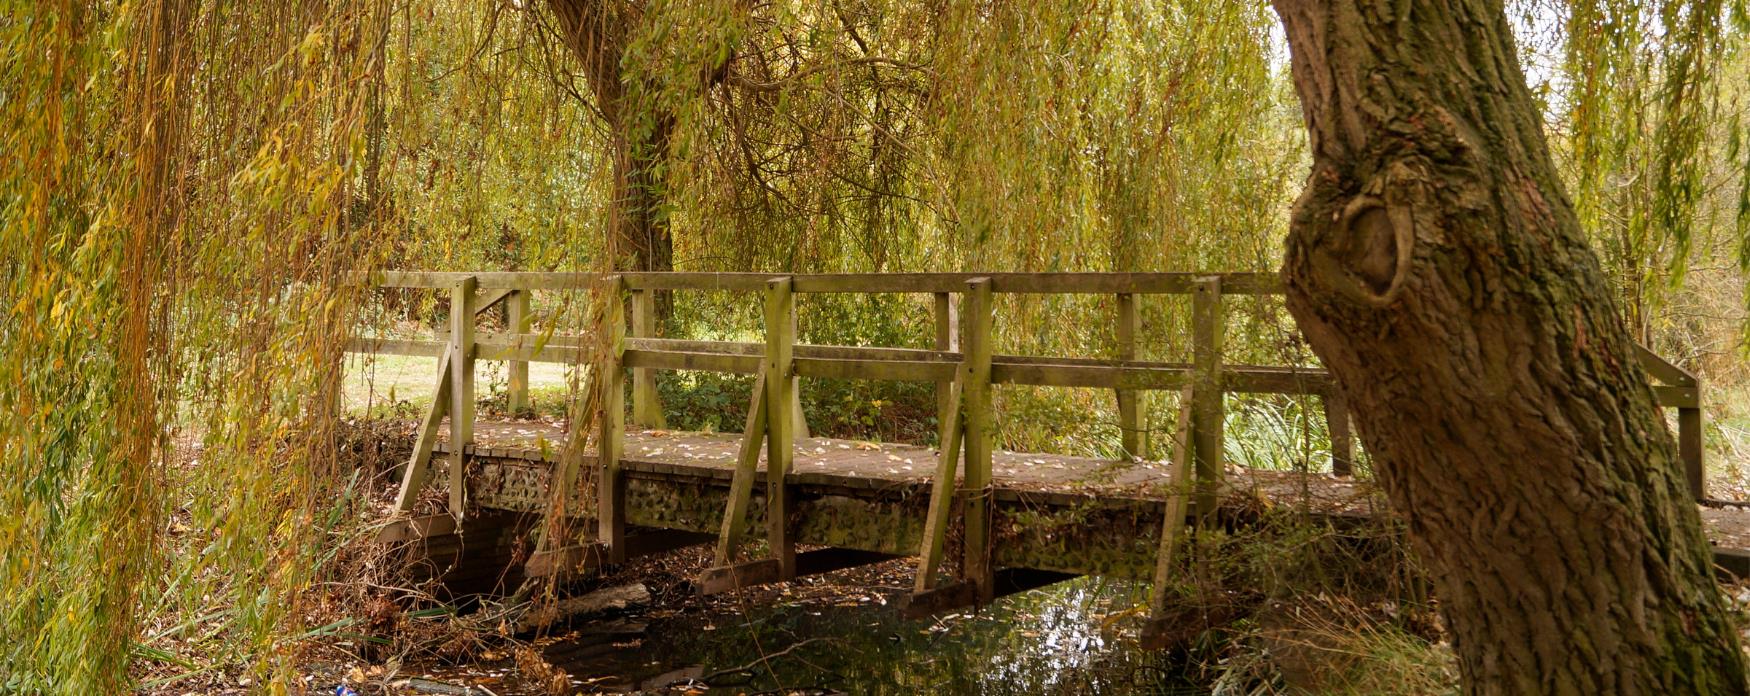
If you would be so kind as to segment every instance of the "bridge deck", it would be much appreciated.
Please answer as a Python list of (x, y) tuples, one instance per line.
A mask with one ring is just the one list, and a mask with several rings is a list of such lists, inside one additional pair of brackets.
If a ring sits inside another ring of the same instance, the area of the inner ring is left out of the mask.
[[(997, 450), (992, 457), (994, 487), (1036, 499), (1093, 497), (1157, 502), (1165, 499), (1166, 463), (1159, 461), (1123, 461), (1061, 455)], [(904, 443), (880, 443), (830, 438), (798, 438), (791, 479), (797, 484), (886, 489), (928, 484), (937, 462), (936, 449)], [(677, 473), (728, 479), (743, 435), (634, 428), (626, 430), (624, 467), (652, 474)], [(1371, 487), (1346, 477), (1229, 467), (1228, 487), (1238, 490), (1254, 490), (1273, 504), (1304, 505), (1323, 513), (1368, 512)], [(481, 421), (476, 421), (472, 451), (477, 456), (556, 461), (566, 436), (564, 426), (542, 421)], [(440, 436), (438, 451), (448, 451), (447, 441)]]
[[(1093, 502), (1108, 506), (1143, 508), (1154, 514), (1165, 497), (1165, 462), (1130, 462), (1050, 454), (997, 451), (992, 459), (996, 500), (1030, 505), (1067, 506)], [(926, 491), (937, 459), (935, 449), (902, 443), (877, 443), (827, 438), (797, 439), (795, 461), (790, 480), (797, 486), (830, 489), (853, 497), (910, 496)], [(1229, 468), (1225, 486), (1229, 500), (1240, 497), (1268, 506), (1331, 516), (1365, 516), (1384, 513), (1387, 504), (1371, 483), (1326, 474)], [(648, 482), (706, 480), (725, 487), (733, 474), (740, 433), (707, 433), (629, 428), (626, 435), (623, 465), (630, 474)], [(566, 435), (564, 425), (541, 421), (479, 421), (475, 422), (474, 443), (468, 450), (478, 461), (518, 464), (542, 470), (559, 459)], [(1707, 532), (1727, 568), (1750, 570), (1750, 508), (1704, 506), (1700, 509)], [(536, 492), (508, 496), (502, 488), (506, 478), (471, 472), (470, 480), (483, 507), (525, 511), (535, 508)], [(673, 526), (698, 531), (713, 531), (716, 518)], [(447, 442), (439, 441), (437, 451), (448, 451)], [(651, 513), (637, 514), (633, 517), (649, 520)], [(904, 548), (871, 549), (900, 552)]]

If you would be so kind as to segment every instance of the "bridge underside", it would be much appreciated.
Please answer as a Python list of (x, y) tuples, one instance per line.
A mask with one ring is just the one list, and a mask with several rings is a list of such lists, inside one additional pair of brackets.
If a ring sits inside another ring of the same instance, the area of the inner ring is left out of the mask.
[[(1043, 454), (999, 452), (994, 455), (991, 551), (995, 567), (1009, 572), (1034, 571), (1047, 579), (1089, 574), (1147, 580), (1155, 568), (1167, 492), (1165, 463), (1116, 461)], [(802, 570), (825, 570), (889, 557), (917, 555), (922, 542), (936, 452), (917, 446), (811, 438), (797, 440), (795, 465), (789, 478), (795, 542), (837, 551), (798, 560)], [(634, 527), (629, 546), (635, 554), (714, 540), (723, 523), (740, 435), (631, 429), (625, 438), (626, 522)], [(539, 513), (546, 508), (549, 479), (560, 459), (565, 434), (561, 427), (540, 422), (478, 422), (474, 444), (468, 447), (468, 501), (473, 514)], [(1237, 469), (1227, 475), (1222, 505), (1225, 519), (1246, 520), (1274, 509), (1340, 525), (1362, 524), (1385, 513), (1384, 502), (1368, 483), (1322, 474)], [(1701, 510), (1722, 571), (1741, 577), (1750, 574), (1750, 510), (1714, 507)], [(450, 551), (455, 529), (442, 514), (401, 522), (385, 531), (384, 540), (424, 538), (438, 552)], [(763, 538), (765, 512), (763, 466), (748, 513), (746, 542), (756, 546)], [(597, 564), (601, 559), (579, 556), (555, 561), (565, 573)], [(434, 479), (442, 482), (448, 446), (440, 441), (432, 458)], [(585, 490), (580, 490), (567, 509), (591, 511)], [(528, 569), (533, 576), (556, 572), (539, 559)], [(511, 555), (499, 553), (474, 562), (504, 564)], [(445, 498), (435, 485), (426, 494), (433, 502)], [(527, 529), (538, 515), (530, 515), (521, 523)]]

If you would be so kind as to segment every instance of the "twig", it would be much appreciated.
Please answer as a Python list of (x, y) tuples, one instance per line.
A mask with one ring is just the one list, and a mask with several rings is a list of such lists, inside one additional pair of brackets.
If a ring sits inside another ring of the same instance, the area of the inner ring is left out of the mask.
[[(841, 642), (842, 639), (834, 637), (817, 637), (803, 640), (793, 644), (779, 651), (767, 654), (760, 659), (735, 668), (721, 670), (700, 677), (698, 681), (708, 684), (717, 678), (734, 674), (751, 673), (754, 668), (773, 659), (783, 656), (807, 645), (817, 642)], [(771, 670), (768, 664), (767, 669)]]

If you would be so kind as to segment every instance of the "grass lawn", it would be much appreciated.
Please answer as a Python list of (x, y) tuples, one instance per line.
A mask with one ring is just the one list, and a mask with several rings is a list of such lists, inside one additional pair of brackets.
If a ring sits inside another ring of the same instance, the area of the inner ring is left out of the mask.
[[(418, 356), (349, 354), (346, 363), (344, 387), (346, 411), (351, 414), (382, 413), (403, 401), (417, 413), (428, 407), (435, 393), (438, 359)], [(568, 375), (574, 368), (559, 363), (529, 363), (530, 401), (541, 415), (560, 415), (570, 389)], [(487, 410), (483, 402), (496, 401), (502, 406), (502, 397), (508, 382), (508, 362), (478, 359), (475, 364), (476, 398), (482, 402), (482, 411)]]

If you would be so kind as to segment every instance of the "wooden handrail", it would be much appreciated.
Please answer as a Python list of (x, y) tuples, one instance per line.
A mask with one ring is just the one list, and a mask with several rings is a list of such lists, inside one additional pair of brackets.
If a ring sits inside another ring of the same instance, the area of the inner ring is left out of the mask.
[[(619, 274), (628, 290), (666, 290), (763, 292), (769, 280), (782, 277), (792, 278), (795, 293), (962, 293), (972, 279), (989, 277), (994, 294), (1190, 294), (1198, 277), (1221, 277), (1224, 294), (1281, 294), (1281, 278), (1273, 273), (1124, 273), (1108, 272), (795, 274), (739, 272), (641, 272)], [(598, 281), (600, 274), (579, 272), (492, 272), (474, 273), (399, 271), (381, 271), (372, 275), (374, 285), (389, 288), (447, 288), (462, 277), (473, 277), (481, 290), (590, 290)]]
[[(1177, 390), (1185, 387), (1191, 366), (1183, 363), (993, 354), (992, 382), (997, 384), (1149, 390)], [(961, 353), (919, 349), (795, 344), (795, 368), (800, 376), (905, 381), (950, 381)], [(765, 344), (746, 342), (627, 338), (623, 360), (627, 367), (642, 369), (689, 370), (757, 374)], [(587, 356), (579, 347), (592, 340), (583, 336), (563, 335), (480, 333), (475, 341), (474, 359), (573, 364)], [(1327, 395), (1331, 387), (1328, 373), (1321, 368), (1257, 365), (1223, 364), (1222, 391), (1232, 393)], [(354, 338), (348, 345), (348, 352), (439, 358), (446, 351), (445, 333), (436, 340)], [(1699, 404), (1699, 387), (1658, 385), (1653, 389), (1661, 407), (1690, 408)]]

